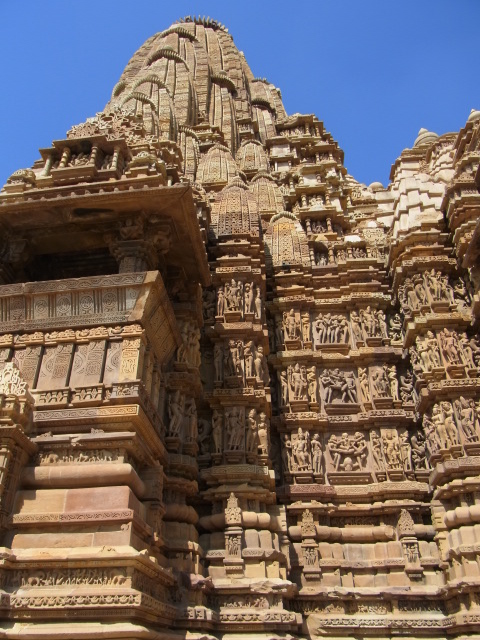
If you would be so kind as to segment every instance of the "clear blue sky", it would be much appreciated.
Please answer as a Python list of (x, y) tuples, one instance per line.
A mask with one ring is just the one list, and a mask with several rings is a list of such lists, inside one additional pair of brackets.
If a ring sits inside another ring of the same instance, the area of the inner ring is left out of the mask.
[(30, 166), (38, 156), (37, 148), (49, 146), (53, 139), (62, 139), (69, 128), (102, 110), (128, 59), (149, 36), (164, 29), (181, 16), (192, 14), (208, 15), (227, 25), (239, 49), (244, 51), (254, 75), (267, 78), (281, 89), (287, 112), (316, 113), (345, 151), (345, 164), (351, 174), (366, 184), (379, 180), (387, 185), (390, 167), (403, 148), (411, 146), (421, 126), (440, 134), (461, 129), (472, 107), (480, 109), (480, 0), (226, 0), (189, 1), (185, 0), (22, 0), (0, 0), (0, 75), (1, 79), (0, 122), (0, 185), (16, 169)]

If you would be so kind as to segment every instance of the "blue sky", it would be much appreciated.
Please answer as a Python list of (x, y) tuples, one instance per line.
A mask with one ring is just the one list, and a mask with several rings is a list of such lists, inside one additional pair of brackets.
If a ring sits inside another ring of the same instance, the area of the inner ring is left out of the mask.
[(2, 87), (0, 105), (0, 185), (15, 169), (31, 166), (41, 147), (48, 147), (53, 139), (63, 139), (67, 130), (103, 108), (128, 59), (149, 36), (168, 27), (175, 19), (190, 14), (208, 15), (226, 24), (239, 49), (243, 50), (255, 76), (266, 77), (281, 89), (287, 112), (315, 113), (345, 151), (345, 165), (353, 176), (367, 184), (377, 180), (387, 184), (391, 165), (403, 148), (411, 146), (421, 126), (440, 134), (461, 129), (472, 107), (480, 109), (479, 65), (480, 61), (480, 0), (245, 0), (239, 1), (127, 0), (24, 0), (20, 2), (0, 0), (0, 75)]

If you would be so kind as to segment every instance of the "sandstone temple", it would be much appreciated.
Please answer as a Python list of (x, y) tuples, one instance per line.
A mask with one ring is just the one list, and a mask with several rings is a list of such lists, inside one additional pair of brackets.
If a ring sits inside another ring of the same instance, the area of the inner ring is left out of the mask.
[(253, 74), (224, 26), (211, 19), (187, 17), (148, 39), (128, 63), (105, 108), (43, 149), (32, 168), (15, 171), (0, 193), (0, 639), (62, 640), (286, 640), (480, 637), (480, 111), (473, 110), (459, 132), (440, 135), (424, 130), (393, 164), (389, 186), (360, 184), (344, 168), (342, 150), (314, 114), (286, 114), (279, 89)]

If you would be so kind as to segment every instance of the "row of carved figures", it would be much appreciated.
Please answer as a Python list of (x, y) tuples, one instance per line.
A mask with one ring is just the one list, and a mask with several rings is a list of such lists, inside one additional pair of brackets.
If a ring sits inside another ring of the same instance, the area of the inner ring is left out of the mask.
[(416, 337), (415, 345), (410, 348), (410, 355), (414, 371), (418, 375), (443, 367), (448, 367), (456, 365), (474, 369), (480, 367), (480, 343), (477, 335), (471, 338), (464, 332), (458, 332), (445, 328), (437, 333), (431, 330), (427, 331), (425, 335)]
[[(199, 435), (196, 406), (194, 399), (186, 396), (179, 389), (169, 393), (167, 437), (181, 439), (187, 442), (198, 439), (201, 447), (209, 443), (210, 431), (213, 438), (213, 453), (221, 453), (225, 450), (230, 451), (242, 451), (268, 453), (268, 420), (263, 412), (258, 414), (255, 408), (247, 411), (243, 406), (226, 408), (224, 412), (214, 410), (210, 429), (208, 421), (203, 419)], [(436, 403), (431, 410), (423, 419), (426, 452), (428, 460), (437, 451), (460, 445), (480, 442), (480, 401), (461, 396), (453, 401), (446, 400)], [(349, 383), (349, 374), (335, 369), (320, 376), (324, 390), (323, 399), (324, 403), (335, 402), (357, 402), (357, 395)], [(395, 448), (390, 436), (393, 431), (389, 430), (382, 438), (383, 454), (387, 467), (394, 468)], [(298, 374), (303, 375), (297, 363), (290, 372), (290, 388), (295, 397), (302, 397), (305, 392), (305, 381), (297, 379)], [(371, 435), (372, 453), (376, 471), (383, 469), (380, 461), (378, 439), (372, 430)], [(419, 452), (420, 437), (417, 433), (415, 444), (415, 458), (417, 469), (424, 458)], [(395, 399), (398, 388), (394, 392), (386, 378), (381, 392)], [(412, 383), (411, 376), (407, 376), (407, 393), (412, 393)], [(383, 372), (387, 376), (388, 367), (384, 365)], [(333, 445), (336, 435), (329, 442)], [(357, 469), (358, 459), (353, 466)], [(335, 470), (340, 466), (335, 464)], [(328, 385), (333, 381), (333, 386)], [(358, 468), (363, 468), (360, 463)]]
[(188, 397), (178, 389), (169, 393), (167, 410), (168, 416), (167, 437), (180, 439), (185, 442), (196, 441), (198, 436), (198, 425), (196, 405), (193, 397)]
[[(310, 208), (314, 210), (324, 209), (326, 207), (330, 207), (332, 203), (328, 191), (323, 194), (318, 193), (314, 195), (302, 194), (299, 199), (295, 201), (292, 207), (292, 211), (297, 214), (300, 212), (300, 209)], [(327, 176), (331, 178), (336, 178), (337, 174), (333, 175)]]
[(314, 251), (314, 260), (316, 266), (325, 266), (329, 264), (335, 264), (340, 261), (344, 261), (352, 259), (375, 258), (385, 258), (385, 248), (381, 246), (372, 246), (374, 245), (365, 247), (347, 246), (344, 248), (338, 248), (330, 247), (325, 251)]
[(244, 406), (232, 406), (222, 410), (214, 408), (211, 420), (203, 418), (199, 420), (199, 446), (201, 456), (211, 453), (220, 456), (225, 452), (238, 452), (256, 455), (260, 454), (265, 456), (269, 454), (269, 421), (264, 412), (259, 412), (254, 408), (248, 408)]
[(203, 303), (204, 317), (206, 321), (213, 321), (216, 317), (222, 317), (229, 312), (240, 313), (242, 317), (247, 314), (252, 314), (255, 318), (260, 319), (262, 312), (262, 297), (260, 287), (253, 282), (244, 282), (240, 280), (233, 279), (218, 287), (217, 291), (209, 290), (205, 290), (203, 296)]
[(227, 378), (240, 379), (244, 382), (250, 379), (255, 378), (258, 383), (268, 384), (269, 380), (268, 368), (262, 345), (257, 347), (253, 341), (245, 342), (239, 339), (232, 339), (227, 342), (215, 342), (213, 357), (215, 373), (215, 384), (220, 384), (225, 382)]
[(345, 371), (338, 368), (323, 369), (319, 374), (315, 365), (308, 367), (297, 362), (279, 372), (282, 406), (286, 406), (293, 401), (307, 401), (311, 403), (317, 403), (320, 395), (323, 404), (348, 403), (369, 403), (374, 399), (389, 398), (395, 402), (412, 403), (415, 398), (413, 375), (409, 372), (398, 378), (395, 364), (358, 368), (358, 374), (351, 370)]
[(415, 274), (414, 276), (405, 278), (402, 285), (398, 288), (398, 298), (403, 311), (407, 316), (412, 312), (410, 311), (419, 309), (423, 306), (429, 306), (433, 303), (442, 301), (452, 305), (460, 303), (469, 304), (471, 301), (471, 296), (465, 280), (461, 278), (454, 280), (452, 285), (448, 275), (434, 269), (424, 271), (422, 274)]
[(461, 396), (453, 401), (447, 400), (435, 403), (430, 412), (423, 416), (423, 425), (426, 439), (427, 453), (429, 458), (439, 451), (462, 445), (466, 445), (480, 442), (480, 401)]
[(49, 156), (45, 165), (44, 174), (49, 175), (51, 170), (89, 165), (98, 169), (108, 169), (115, 168), (122, 169), (126, 164), (122, 154), (117, 147), (114, 154), (110, 154), (106, 151), (102, 151), (97, 147), (93, 147), (90, 152), (85, 152), (81, 151), (77, 153), (72, 153), (69, 147), (64, 147), (61, 157)]
[(338, 224), (332, 223), (328, 217), (326, 220), (312, 220), (311, 222), (309, 218), (306, 222), (306, 228), (307, 234), (312, 233), (316, 234), (325, 233), (336, 233), (338, 237), (343, 237), (344, 233), (343, 228)]
[(332, 344), (349, 345), (353, 340), (355, 344), (363, 344), (371, 338), (376, 338), (398, 342), (402, 340), (402, 322), (398, 313), (387, 319), (385, 311), (368, 306), (363, 309), (351, 311), (350, 314), (319, 313), (312, 319), (310, 311), (301, 311), (293, 309), (283, 312), (283, 316), (276, 314), (275, 321), (268, 320), (271, 339), (271, 343), (274, 335), (276, 348), (281, 348), (283, 344), (295, 341), (311, 344), (316, 348)]
[(177, 362), (186, 363), (194, 367), (200, 367), (201, 361), (200, 339), (201, 333), (197, 326), (192, 321), (183, 321), (180, 325), (182, 343), (177, 351)]
[(425, 439), (422, 433), (417, 431), (411, 434), (404, 428), (399, 432), (395, 429), (371, 430), (369, 441), (364, 432), (348, 433), (333, 433), (324, 436), (318, 433), (311, 435), (309, 431), (299, 428), (297, 432), (292, 434), (284, 434), (282, 441), (282, 451), (283, 469), (285, 473), (311, 472), (315, 474), (351, 472), (374, 472), (378, 474), (389, 472), (411, 473), (415, 470), (425, 470), (429, 468), (426, 452)]

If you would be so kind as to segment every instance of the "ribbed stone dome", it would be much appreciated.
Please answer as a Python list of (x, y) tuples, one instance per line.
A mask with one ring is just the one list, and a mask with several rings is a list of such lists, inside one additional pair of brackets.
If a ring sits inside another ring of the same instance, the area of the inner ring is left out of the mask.
[(423, 128), (420, 129), (417, 137), (415, 141), (413, 147), (417, 147), (434, 143), (438, 138), (438, 134), (434, 133)]
[(265, 216), (270, 216), (283, 211), (284, 207), (283, 198), (281, 191), (274, 178), (266, 172), (260, 172), (252, 178), (250, 187), (257, 203), (259, 214)]
[(238, 175), (238, 170), (235, 161), (228, 148), (219, 144), (215, 144), (210, 149), (205, 156), (202, 157), (199, 164), (196, 179), (199, 181), (207, 188), (221, 187), (225, 185), (234, 177)]
[(212, 225), (216, 233), (217, 237), (235, 235), (242, 235), (246, 234), (258, 236), (260, 228), (258, 210), (255, 198), (241, 178), (237, 177), (232, 179), (229, 183), (217, 196), (216, 200), (213, 204), (212, 215)]
[(309, 267), (311, 264), (307, 237), (300, 223), (293, 213), (286, 212), (282, 212), (273, 216), (264, 237), (266, 256), (274, 267), (289, 266), (298, 266)]
[[(263, 143), (266, 137), (276, 135), (275, 118), (283, 119), (286, 115), (280, 92), (274, 85), (263, 79), (255, 79), (243, 55), (235, 46), (228, 30), (214, 20), (186, 17), (169, 28), (149, 38), (131, 58), (115, 88), (108, 108), (120, 104), (124, 97), (132, 92), (134, 86), (145, 76), (154, 74), (168, 90), (174, 104), (174, 110), (178, 125), (194, 126), (200, 123), (206, 123), (222, 131), (225, 145), (235, 154), (240, 143), (239, 127), (252, 120), (258, 123), (260, 137)], [(156, 87), (152, 85), (152, 91), (144, 90), (145, 94), (155, 102)]]
[(253, 175), (261, 171), (269, 172), (270, 167), (268, 158), (260, 142), (255, 140), (248, 140), (243, 142), (236, 154), (236, 160), (239, 167), (247, 176)]
[(479, 110), (471, 109), (471, 111), (468, 117), (467, 122), (472, 122), (477, 120), (480, 119), (480, 112)]

